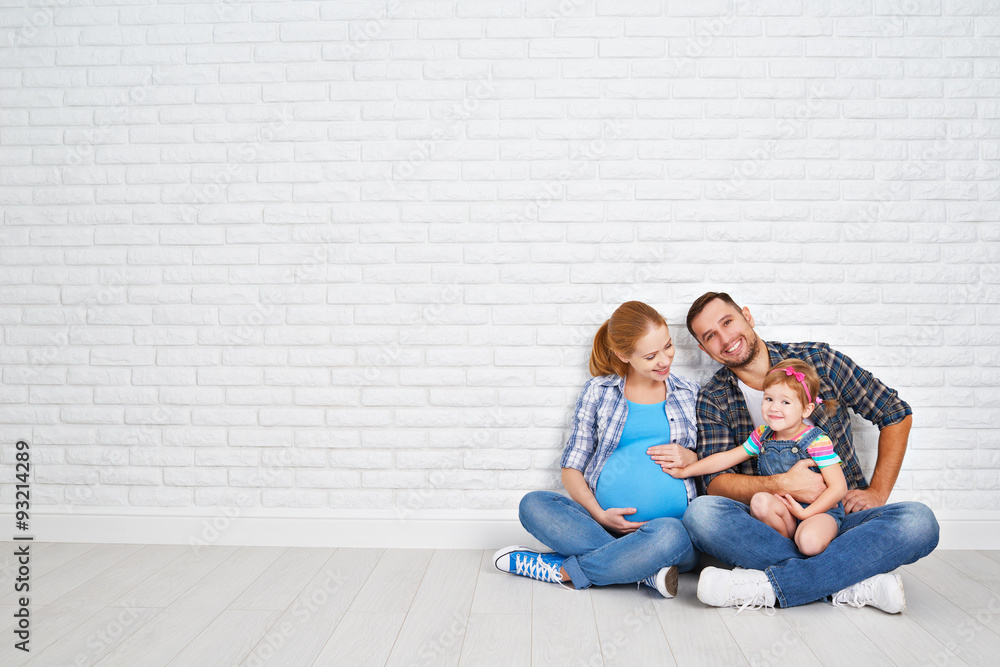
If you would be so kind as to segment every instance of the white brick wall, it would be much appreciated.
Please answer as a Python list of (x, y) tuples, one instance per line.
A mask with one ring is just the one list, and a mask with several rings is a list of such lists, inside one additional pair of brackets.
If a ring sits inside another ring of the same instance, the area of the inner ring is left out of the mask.
[[(154, 508), (337, 509), (363, 515), (511, 516), (524, 491), (557, 485), (557, 462), (595, 328), (623, 299), (647, 300), (669, 316), (679, 348), (676, 371), (703, 379), (713, 370), (682, 328), (688, 303), (707, 289), (726, 289), (752, 308), (767, 339), (829, 341), (900, 390), (915, 408), (915, 430), (894, 499), (922, 499), (939, 511), (999, 510), (1000, 314), (1000, 3), (962, 0), (627, 2), (593, 0), (208, 2), (158, 6), (69, 2), (8, 2), (0, 17), (0, 328), (1, 441), (32, 441), (37, 504), (115, 507), (138, 513)], [(870, 467), (874, 461), (875, 433), (862, 427), (857, 443)], [(0, 472), (8, 483), (14, 475), (12, 449), (3, 447)], [(9, 508), (14, 490), (5, 482), (0, 499)]]

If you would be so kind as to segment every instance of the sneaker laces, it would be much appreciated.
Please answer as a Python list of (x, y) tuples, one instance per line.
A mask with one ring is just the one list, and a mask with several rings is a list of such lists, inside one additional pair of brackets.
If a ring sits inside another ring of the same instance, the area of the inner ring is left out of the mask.
[(772, 617), (775, 613), (774, 605), (768, 605), (765, 593), (760, 591), (760, 583), (750, 580), (731, 582), (728, 603), (724, 606), (739, 607), (734, 616), (746, 610), (764, 609), (766, 614)]
[(874, 583), (868, 580), (865, 580), (840, 591), (834, 595), (831, 601), (831, 605), (838, 606), (845, 605), (860, 608), (866, 605), (868, 601), (875, 598)]
[(524, 558), (519, 554), (515, 554), (515, 570), (517, 574), (545, 582), (554, 583), (558, 583), (565, 587), (557, 565), (544, 560), (541, 554), (538, 554), (533, 557)]

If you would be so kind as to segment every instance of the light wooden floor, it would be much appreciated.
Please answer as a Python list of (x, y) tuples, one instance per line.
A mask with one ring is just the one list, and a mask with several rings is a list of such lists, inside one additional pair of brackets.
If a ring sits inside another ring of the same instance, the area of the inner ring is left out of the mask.
[(696, 575), (682, 575), (678, 598), (666, 601), (644, 587), (619, 586), (573, 591), (494, 571), (488, 551), (204, 547), (71, 544), (32, 544), (31, 654), (14, 650), (14, 545), (7, 541), (0, 556), (0, 665), (196, 666), (437, 665), (760, 665), (997, 665), (1000, 654), (1000, 552), (940, 551), (902, 571), (908, 607), (903, 616), (816, 603), (775, 613), (706, 608), (695, 599)]

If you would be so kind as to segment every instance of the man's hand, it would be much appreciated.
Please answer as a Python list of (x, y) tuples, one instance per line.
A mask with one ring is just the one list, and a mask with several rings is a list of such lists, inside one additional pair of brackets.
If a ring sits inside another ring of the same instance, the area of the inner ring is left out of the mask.
[(878, 507), (883, 506), (887, 500), (887, 496), (884, 496), (869, 488), (867, 489), (861, 489), (849, 490), (846, 494), (843, 500), (844, 507), (846, 514)]
[(646, 452), (665, 472), (669, 469), (674, 468), (681, 468), (691, 464), (698, 460), (697, 454), (693, 451), (676, 444), (659, 445), (648, 448)]
[(631, 533), (640, 528), (646, 522), (633, 522), (624, 518), (624, 515), (631, 515), (636, 513), (637, 508), (611, 508), (604, 511), (601, 517), (594, 517), (603, 527), (619, 533), (626, 534)]
[(810, 466), (815, 466), (815, 462), (811, 459), (802, 459), (795, 463), (789, 471), (780, 475), (780, 485), (784, 492), (790, 495), (797, 501), (810, 504), (827, 488), (822, 474), (810, 470)]

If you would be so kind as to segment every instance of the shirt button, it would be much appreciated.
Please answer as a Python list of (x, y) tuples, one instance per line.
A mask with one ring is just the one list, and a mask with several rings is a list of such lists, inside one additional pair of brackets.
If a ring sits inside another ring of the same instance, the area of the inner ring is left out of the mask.
[(791, 450), (792, 453), (796, 453), (798, 452), (798, 448), (797, 447), (793, 447)]

